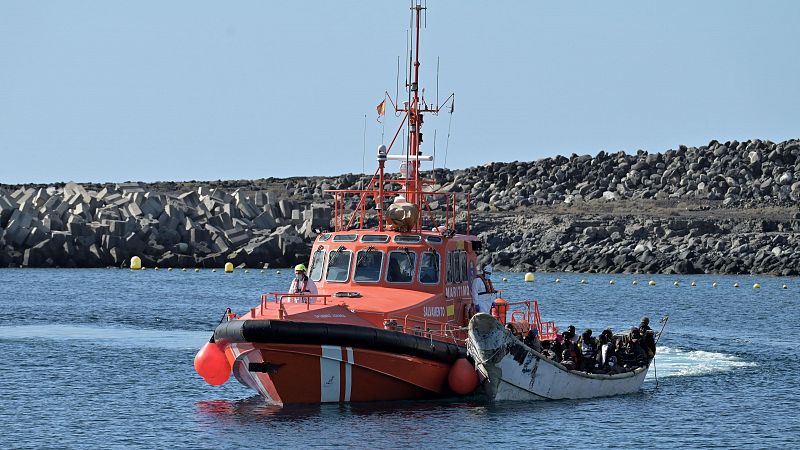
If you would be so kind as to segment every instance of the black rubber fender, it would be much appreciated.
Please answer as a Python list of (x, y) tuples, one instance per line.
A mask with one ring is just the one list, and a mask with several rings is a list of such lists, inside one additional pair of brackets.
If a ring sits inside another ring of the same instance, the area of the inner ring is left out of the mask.
[(465, 348), (456, 344), (379, 328), (359, 326), (358, 325), (266, 320), (234, 320), (221, 323), (214, 331), (214, 340), (218, 342), (240, 342), (288, 344), (331, 345), (367, 349), (415, 356), (442, 362), (449, 363), (466, 356)]

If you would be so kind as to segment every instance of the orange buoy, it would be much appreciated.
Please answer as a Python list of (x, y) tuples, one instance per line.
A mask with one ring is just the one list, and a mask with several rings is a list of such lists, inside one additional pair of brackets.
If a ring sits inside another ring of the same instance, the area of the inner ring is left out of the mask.
[(448, 383), (452, 391), (459, 395), (466, 395), (472, 393), (476, 388), (478, 384), (478, 375), (473, 365), (465, 358), (458, 358), (451, 367), (448, 376)]
[(194, 367), (197, 373), (209, 384), (215, 386), (222, 385), (229, 379), (231, 372), (231, 367), (225, 354), (224, 348), (216, 343), (212, 342), (207, 342), (197, 353), (194, 360)]

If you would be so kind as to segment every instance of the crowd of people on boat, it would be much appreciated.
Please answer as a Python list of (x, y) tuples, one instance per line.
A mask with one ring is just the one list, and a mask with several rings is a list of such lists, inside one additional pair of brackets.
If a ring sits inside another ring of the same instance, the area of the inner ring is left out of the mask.
[(628, 331), (616, 334), (610, 329), (603, 330), (598, 337), (593, 336), (593, 331), (587, 328), (579, 336), (574, 326), (570, 326), (556, 338), (551, 340), (539, 340), (537, 328), (532, 328), (527, 334), (518, 332), (512, 327), (508, 328), (528, 346), (549, 359), (559, 363), (569, 370), (603, 374), (614, 374), (632, 371), (648, 364), (656, 353), (655, 332), (649, 327), (650, 318), (643, 317), (638, 327), (633, 327)]

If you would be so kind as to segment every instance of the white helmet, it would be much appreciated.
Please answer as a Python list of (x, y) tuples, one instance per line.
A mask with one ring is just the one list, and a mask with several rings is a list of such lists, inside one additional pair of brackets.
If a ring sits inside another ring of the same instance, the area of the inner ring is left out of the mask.
[(483, 272), (486, 274), (490, 275), (492, 273), (493, 269), (491, 264), (487, 264), (489, 265), (484, 266)]

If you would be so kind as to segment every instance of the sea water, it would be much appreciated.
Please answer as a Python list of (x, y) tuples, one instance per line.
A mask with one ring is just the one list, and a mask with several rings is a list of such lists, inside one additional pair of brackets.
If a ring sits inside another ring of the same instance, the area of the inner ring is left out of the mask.
[(800, 319), (800, 279), (759, 276), (677, 276), (538, 274), (534, 283), (525, 283), (521, 273), (496, 273), (495, 284), (509, 301), (538, 298), (543, 320), (554, 320), (562, 330), (569, 324), (598, 331), (608, 327), (619, 330), (638, 324), (641, 315), (650, 315), (652, 328), (660, 329), (659, 319), (669, 314), (670, 320), (658, 345), (658, 355), (641, 392), (632, 395), (579, 401), (481, 403), (473, 401), (418, 401), (271, 407), (233, 379), (220, 388), (207, 385), (193, 370), (193, 355), (210, 336), (227, 306), (242, 314), (259, 302), (260, 293), (287, 289), (292, 273), (254, 270), (233, 272), (99, 269), (1, 269), (0, 274), (0, 396), (0, 448), (268, 448), (272, 447), (439, 448), (501, 448), (718, 447), (787, 448), (800, 442), (800, 422), (796, 409), (800, 396), (800, 361), (796, 333)]

